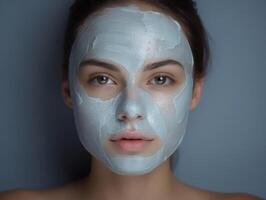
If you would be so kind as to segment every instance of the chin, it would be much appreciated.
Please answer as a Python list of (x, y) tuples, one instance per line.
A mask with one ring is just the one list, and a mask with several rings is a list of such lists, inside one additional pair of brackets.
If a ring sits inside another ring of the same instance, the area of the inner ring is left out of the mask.
[(150, 172), (160, 165), (165, 160), (162, 153), (163, 151), (161, 150), (150, 156), (131, 155), (115, 156), (110, 157), (109, 160), (110, 163), (109, 168), (115, 173), (121, 175), (142, 175), (146, 174)]

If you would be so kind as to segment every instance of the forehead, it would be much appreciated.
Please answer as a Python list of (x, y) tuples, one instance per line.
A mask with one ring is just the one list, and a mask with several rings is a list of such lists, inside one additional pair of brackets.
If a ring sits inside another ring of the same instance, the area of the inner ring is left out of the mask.
[(155, 11), (142, 11), (134, 5), (129, 5), (129, 6), (106, 8), (100, 12), (92, 15), (87, 19), (78, 36), (78, 51), (82, 56), (80, 54), (80, 61), (91, 58), (109, 60), (119, 64), (128, 69), (139, 68), (146, 60), (173, 59), (178, 61), (182, 64), (192, 64), (192, 55), (186, 38), (179, 24), (169, 16)]

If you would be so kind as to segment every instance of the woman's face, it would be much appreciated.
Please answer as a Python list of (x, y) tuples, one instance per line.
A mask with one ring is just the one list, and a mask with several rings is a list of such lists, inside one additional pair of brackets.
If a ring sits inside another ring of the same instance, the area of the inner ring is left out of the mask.
[(192, 94), (193, 82), (192, 76), (193, 66), (193, 56), (187, 40), (178, 22), (164, 14), (152, 11), (143, 11), (133, 5), (108, 8), (91, 16), (85, 23), (73, 46), (71, 54), (69, 75), (71, 94), (74, 101), (73, 105), (76, 124), (81, 142), (89, 152), (116, 173), (126, 175), (135, 175), (147, 173), (164, 161), (176, 150), (184, 135), (186, 127)]
[[(114, 99), (118, 95), (126, 91), (127, 100), (137, 98), (137, 90), (140, 89), (144, 91), (150, 95), (152, 101), (157, 103), (166, 112), (171, 112), (171, 104), (172, 96), (176, 94), (181, 88), (185, 80), (185, 73), (180, 64), (174, 60), (165, 60), (157, 62), (155, 61), (146, 61), (137, 74), (134, 75), (135, 80), (130, 89), (128, 88), (128, 82), (130, 75), (123, 67), (113, 63), (112, 61), (106, 61), (102, 59), (98, 60), (94, 59), (90, 59), (83, 62), (78, 73), (78, 80), (88, 96), (101, 99), (103, 101)], [(153, 141), (144, 148), (140, 144), (137, 146), (136, 142), (131, 141), (132, 145), (128, 142), (127, 146), (122, 146), (117, 143), (107, 140), (106, 147), (107, 152), (114, 154), (128, 154), (151, 155), (157, 151), (161, 146), (160, 138), (154, 135)], [(134, 124), (140, 119), (136, 119), (129, 121), (131, 117), (135, 117), (135, 115), (130, 116), (128, 112), (125, 111), (125, 119), (122, 119), (124, 124), (132, 123), (132, 127), (128, 128), (134, 130)], [(144, 118), (146, 114), (139, 112)]]

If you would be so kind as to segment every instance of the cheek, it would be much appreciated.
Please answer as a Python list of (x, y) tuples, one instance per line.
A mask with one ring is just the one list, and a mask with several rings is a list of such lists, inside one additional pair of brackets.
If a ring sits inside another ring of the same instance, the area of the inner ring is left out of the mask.
[(120, 84), (104, 84), (102, 85), (98, 83), (93, 83), (97, 80), (94, 80), (94, 82), (86, 80), (85, 78), (81, 79), (81, 78), (77, 81), (79, 81), (79, 83), (83, 88), (88, 96), (101, 99), (103, 101), (109, 100), (113, 98), (118, 95), (122, 88), (122, 85)]
[(87, 95), (92, 97), (101, 99), (102, 101), (106, 101), (111, 99), (118, 95), (121, 89), (121, 88), (114, 86), (105, 86), (101, 88), (99, 86), (98, 88), (96, 87), (86, 88)]
[(78, 123), (85, 124), (89, 124), (93, 125), (90, 127), (101, 124), (104, 120), (107, 113), (109, 113), (108, 114), (112, 112), (112, 101), (110, 100), (103, 101), (100, 97), (96, 97), (96, 99), (93, 95), (89, 95), (88, 92), (87, 88), (84, 88), (78, 81), (77, 84), (73, 93), (74, 94), (75, 110), (79, 118), (82, 122)]
[(158, 107), (160, 111), (165, 123), (168, 130), (168, 132), (176, 132), (180, 125), (182, 125), (184, 122), (185, 117), (188, 111), (188, 107), (190, 100), (191, 96), (191, 92), (189, 86), (188, 88), (189, 84), (187, 87), (183, 88), (183, 90), (178, 93), (170, 95), (168, 94), (153, 94), (151, 97), (154, 102)]
[(192, 98), (193, 85), (193, 81), (192, 77), (188, 77), (187, 81), (174, 93), (170, 94), (166, 93), (154, 93), (150, 94), (159, 107), (162, 112), (166, 116), (175, 118), (176, 122), (178, 123), (182, 123), (187, 111), (189, 110), (190, 103)]
[(170, 113), (175, 110), (175, 107), (173, 101), (173, 95), (157, 94), (153, 94), (152, 97), (153, 100), (158, 106), (163, 113)]

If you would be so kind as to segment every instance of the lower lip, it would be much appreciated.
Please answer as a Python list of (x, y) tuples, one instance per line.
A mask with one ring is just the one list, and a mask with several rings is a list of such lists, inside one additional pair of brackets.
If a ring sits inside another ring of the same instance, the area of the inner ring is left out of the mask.
[(116, 141), (111, 141), (118, 146), (118, 148), (124, 152), (132, 153), (137, 152), (143, 151), (147, 145), (151, 143), (153, 141), (151, 140), (131, 140), (124, 139)]

